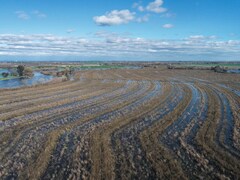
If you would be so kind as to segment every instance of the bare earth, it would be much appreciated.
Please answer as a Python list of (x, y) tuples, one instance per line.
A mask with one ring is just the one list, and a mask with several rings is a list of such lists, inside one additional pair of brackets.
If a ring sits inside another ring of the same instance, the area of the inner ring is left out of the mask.
[(150, 68), (134, 69), (91, 70), (78, 72), (74, 81), (54, 82), (48, 84), (14, 89), (0, 89), (0, 179), (136, 179), (228, 179), (240, 179), (240, 74), (225, 74), (202, 70), (173, 70)]

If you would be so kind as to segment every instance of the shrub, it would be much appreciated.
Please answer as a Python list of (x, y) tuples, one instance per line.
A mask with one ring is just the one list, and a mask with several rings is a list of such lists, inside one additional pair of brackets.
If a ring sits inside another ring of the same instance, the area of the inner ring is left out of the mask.
[(4, 78), (8, 77), (9, 73), (5, 72), (3, 72), (2, 75)]

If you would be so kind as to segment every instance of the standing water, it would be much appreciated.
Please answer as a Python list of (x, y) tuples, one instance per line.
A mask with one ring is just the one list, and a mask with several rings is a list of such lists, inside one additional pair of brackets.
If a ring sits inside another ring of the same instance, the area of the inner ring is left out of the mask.
[[(0, 88), (13, 88), (25, 86), (29, 86), (38, 84), (45, 83), (51, 80), (53, 77), (49, 75), (45, 75), (41, 73), (37, 72), (34, 72), (34, 76), (29, 78), (18, 78), (6, 80), (0, 80)], [(6, 71), (5, 71), (3, 72), (8, 72)]]

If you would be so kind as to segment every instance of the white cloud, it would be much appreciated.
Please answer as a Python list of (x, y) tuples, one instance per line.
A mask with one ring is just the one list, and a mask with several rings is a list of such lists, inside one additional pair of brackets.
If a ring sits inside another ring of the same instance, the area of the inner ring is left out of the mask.
[[(146, 14), (144, 16), (136, 18), (135, 15), (137, 13), (129, 11), (128, 9), (123, 9), (125, 10), (114, 10), (110, 12), (108, 12), (104, 15), (98, 16), (93, 17), (93, 19), (97, 25), (102, 26), (111, 26), (115, 25), (126, 24), (130, 22), (135, 20), (137, 22), (145, 22), (149, 21), (149, 16), (150, 15)], [(137, 2), (132, 5), (133, 8), (136, 8), (141, 12), (147, 11), (157, 13), (162, 13), (167, 11), (167, 9), (161, 6), (164, 4), (163, 0), (156, 0), (154, 1), (149, 3), (146, 7), (141, 5), (143, 3), (139, 2), (137, 4)], [(170, 16), (170, 14), (169, 14), (165, 16)]]
[(37, 10), (36, 10), (32, 12), (34, 13), (33, 14), (37, 16), (39, 18), (46, 18), (47, 16), (47, 15)]
[(202, 35), (192, 35), (188, 38), (191, 39), (197, 39), (195, 40), (205, 39), (206, 37)]
[(142, 12), (146, 10), (145, 9), (143, 6), (139, 6), (138, 9), (138, 10)]
[(29, 16), (30, 13), (33, 17), (34, 16), (38, 18), (46, 18), (47, 16), (47, 15), (37, 10), (34, 11), (29, 13), (28, 15), (28, 13), (27, 13), (24, 11), (18, 11), (14, 12), (16, 13), (18, 18), (23, 20), (27, 20), (30, 19), (30, 14)]
[(234, 40), (229, 40), (226, 42), (230, 45), (235, 46), (236, 45), (240, 45), (240, 41)]
[(141, 4), (141, 2), (137, 3), (134, 3), (132, 7), (137, 9), (141, 12), (145, 11), (145, 6), (144, 8)]
[(186, 40), (193, 41), (198, 41), (213, 40), (217, 38), (217, 37), (213, 35), (211, 36), (197, 35), (192, 35), (187, 38), (186, 39)]
[(148, 14), (141, 17), (139, 17), (135, 20), (140, 23), (149, 21), (149, 16), (151, 15)]
[(70, 33), (71, 33), (75, 32), (75, 29), (69, 29), (65, 32)]
[(164, 3), (163, 0), (156, 0), (153, 2), (149, 3), (147, 7), (146, 6), (146, 10), (157, 13), (162, 13), (167, 11), (167, 9), (162, 7), (163, 3)]
[(166, 14), (162, 14), (161, 17), (166, 18), (171, 18), (176, 16), (176, 14), (172, 13), (164, 13)]
[(158, 51), (153, 49), (148, 49), (148, 52), (152, 53), (156, 53)]
[(17, 11), (14, 13), (16, 13), (18, 18), (23, 20), (27, 20), (31, 18), (30, 17), (26, 12), (22, 11)]
[(139, 5), (139, 3), (135, 2), (132, 6), (133, 8), (137, 8)]
[(164, 3), (163, 0), (156, 0), (152, 2), (151, 2), (145, 7), (141, 5), (143, 3), (140, 3), (142, 2), (136, 3), (133, 4), (133, 8), (135, 8), (139, 10), (141, 12), (147, 11), (157, 13), (162, 13), (167, 11), (167, 9), (162, 7), (163, 3)]
[[(219, 41), (219, 40), (209, 38), (212, 36), (194, 35), (184, 39), (169, 40), (157, 39), (154, 40), (141, 38), (139, 37), (135, 38), (128, 35), (121, 35), (114, 33), (100, 32), (94, 37), (89, 38), (71, 37), (64, 37), (47, 34), (20, 35), (12, 34), (0, 34), (0, 58), (6, 56), (64, 56), (68, 57), (70, 56), (93, 57), (112, 57), (116, 58), (127, 57), (134, 57), (136, 60), (141, 59), (149, 60), (152, 56), (152, 59), (156, 60), (164, 55), (171, 56), (176, 55), (176, 57), (189, 57), (190, 58), (206, 56), (208, 58), (210, 53), (214, 57), (222, 55), (226, 56), (229, 55), (235, 55), (235, 57), (240, 57), (240, 40), (235, 40)], [(201, 39), (199, 42), (191, 39)]]
[(164, 24), (162, 27), (166, 29), (169, 29), (174, 27), (174, 25), (170, 24)]
[(104, 14), (106, 15), (99, 16), (95, 16), (93, 19), (97, 25), (104, 26), (110, 26), (115, 25), (126, 24), (135, 19), (135, 13), (130, 11), (126, 9), (124, 10), (114, 10), (109, 13)]

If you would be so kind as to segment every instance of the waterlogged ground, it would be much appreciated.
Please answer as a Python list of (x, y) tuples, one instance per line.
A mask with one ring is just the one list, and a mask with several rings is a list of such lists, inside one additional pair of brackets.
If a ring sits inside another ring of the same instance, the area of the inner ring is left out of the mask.
[(240, 179), (240, 173), (240, 88), (240, 74), (220, 74), (209, 71), (171, 70), (145, 68), (138, 69), (90, 70), (77, 73), (74, 81), (70, 81), (31, 87), (24, 87), (16, 89), (0, 89), (0, 179)]
[[(29, 78), (10, 77), (3, 79), (3, 77), (0, 77), (0, 88), (15, 88), (25, 86), (30, 86), (38, 84), (45, 83), (49, 81), (54, 77), (51, 76), (42, 74), (38, 72), (34, 72), (34, 76)], [(6, 71), (1, 69), (0, 71), (0, 75), (2, 70), (2, 72), (6, 72)]]

